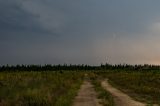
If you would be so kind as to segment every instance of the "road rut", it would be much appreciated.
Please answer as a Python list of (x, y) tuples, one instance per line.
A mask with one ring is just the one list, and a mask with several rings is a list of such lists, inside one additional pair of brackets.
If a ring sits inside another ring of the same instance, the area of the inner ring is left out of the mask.
[(101, 86), (102, 84), (102, 87), (112, 94), (112, 95), (114, 99), (115, 105), (118, 106), (146, 106), (146, 104), (133, 100), (133, 99), (124, 93), (117, 89), (111, 86), (108, 82), (108, 80), (104, 80), (106, 81), (102, 81)]
[(75, 99), (73, 103), (73, 106), (101, 106), (99, 103), (96, 95), (97, 95), (92, 84), (91, 85), (90, 81), (85, 80), (83, 84), (82, 84), (77, 96), (76, 95)]

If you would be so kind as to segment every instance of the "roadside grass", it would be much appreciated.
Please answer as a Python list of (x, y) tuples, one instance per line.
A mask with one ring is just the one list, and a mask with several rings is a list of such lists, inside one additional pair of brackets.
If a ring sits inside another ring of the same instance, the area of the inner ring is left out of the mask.
[(92, 82), (92, 83), (94, 86), (96, 93), (97, 91), (98, 97), (98, 98), (100, 101), (99, 100), (100, 104), (102, 104), (104, 106), (114, 106), (114, 101), (112, 95), (104, 89), (101, 85), (101, 81), (100, 77), (99, 77), (95, 74), (94, 73), (90, 73), (90, 78)]
[(158, 71), (126, 71), (122, 70), (118, 71), (116, 70), (112, 70), (114, 71), (107, 71), (98, 73), (98, 75), (99, 75), (105, 79), (106, 78), (108, 78), (110, 83), (114, 86), (126, 93), (137, 100), (148, 103), (150, 105), (148, 106), (152, 106), (152, 104), (159, 104), (160, 106), (160, 72)]
[(37, 106), (43, 105), (50, 106), (70, 106), (72, 105), (72, 101), (76, 95), (79, 88), (83, 80), (83, 73), (79, 72), (66, 71), (62, 73), (60, 72), (44, 71), (46, 72), (0, 72), (0, 105), (3, 106), (28, 106), (32, 105)]

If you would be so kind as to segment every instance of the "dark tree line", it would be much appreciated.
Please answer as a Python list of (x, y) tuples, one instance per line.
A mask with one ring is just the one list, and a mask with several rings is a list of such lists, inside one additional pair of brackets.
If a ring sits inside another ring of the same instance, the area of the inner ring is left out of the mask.
[(100, 67), (95, 66), (83, 65), (84, 64), (80, 65), (65, 65), (67, 64), (61, 65), (52, 65), (46, 64), (48, 65), (21, 65), (11, 66), (7, 65), (3, 66), (0, 66), (0, 71), (56, 71), (69, 70), (73, 71), (78, 70), (96, 70)]
[(142, 65), (133, 65), (123, 64), (113, 65), (109, 64), (105, 63), (107, 64), (102, 64), (98, 66), (93, 66), (87, 65), (81, 64), (83, 65), (70, 65), (72, 64), (68, 65), (66, 64), (62, 65), (58, 64), (60, 65), (49, 65), (51, 64), (43, 65), (20, 65), (12, 66), (8, 65), (0, 66), (0, 71), (58, 71), (69, 70), (73, 71), (80, 70), (139, 70), (137, 71), (144, 70), (160, 70), (160, 66), (158, 65), (150, 65), (146, 64)]

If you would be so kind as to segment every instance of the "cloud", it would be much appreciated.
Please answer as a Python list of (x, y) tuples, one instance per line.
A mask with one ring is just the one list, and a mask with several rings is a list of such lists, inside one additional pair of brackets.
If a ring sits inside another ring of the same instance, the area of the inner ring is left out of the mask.
[[(28, 12), (36, 16), (37, 16), (37, 20), (41, 26), (42, 27), (47, 30), (53, 32), (61, 32), (61, 27), (63, 27), (65, 22), (65, 18), (63, 13), (55, 8), (55, 6), (52, 1), (48, 0), (45, 1), (41, 0), (37, 0), (31, 1), (33, 0), (26, 0), (28, 1), (23, 1), (22, 3), (23, 9), (24, 9)], [(54, 5), (50, 5), (50, 1), (52, 4)]]
[(103, 62), (109, 61), (113, 63), (134, 63), (153, 62), (157, 58), (158, 60), (159, 46), (159, 30), (160, 26), (159, 21), (159, 1), (141, 0), (143, 1), (133, 0), (121, 0), (123, 1), (115, 0), (109, 1), (103, 0), (99, 1), (95, 0), (81, 0), (79, 1), (71, 0), (7, 0), (2, 0), (0, 3), (0, 49), (4, 52), (1, 52), (0, 58), (0, 63), (9, 63), (12, 59), (12, 63), (48, 63), (80, 63), (97, 64)]
[(27, 37), (31, 35), (35, 34), (35, 36), (39, 34), (48, 34), (49, 32), (42, 28), (37, 20), (37, 16), (29, 12), (28, 12), (23, 8), (22, 1), (18, 0), (10, 1), (11, 0), (6, 0), (4, 1), (0, 1), (0, 31), (0, 35), (1, 41), (7, 39), (17, 39), (23, 37)]

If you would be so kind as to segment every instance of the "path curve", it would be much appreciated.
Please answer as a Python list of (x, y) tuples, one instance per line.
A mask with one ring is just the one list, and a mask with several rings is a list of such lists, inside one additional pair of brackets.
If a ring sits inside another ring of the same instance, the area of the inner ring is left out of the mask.
[(102, 86), (102, 87), (112, 94), (112, 95), (114, 99), (115, 105), (118, 106), (146, 106), (146, 104), (133, 100), (133, 99), (124, 93), (110, 85), (108, 82), (108, 80), (104, 80), (104, 82), (103, 80), (101, 84)]
[(80, 90), (79, 90), (78, 94), (75, 98), (74, 103), (73, 101), (73, 106), (101, 106), (99, 103), (96, 95), (97, 95), (95, 91), (93, 86), (89, 81), (85, 80), (81, 86)]

